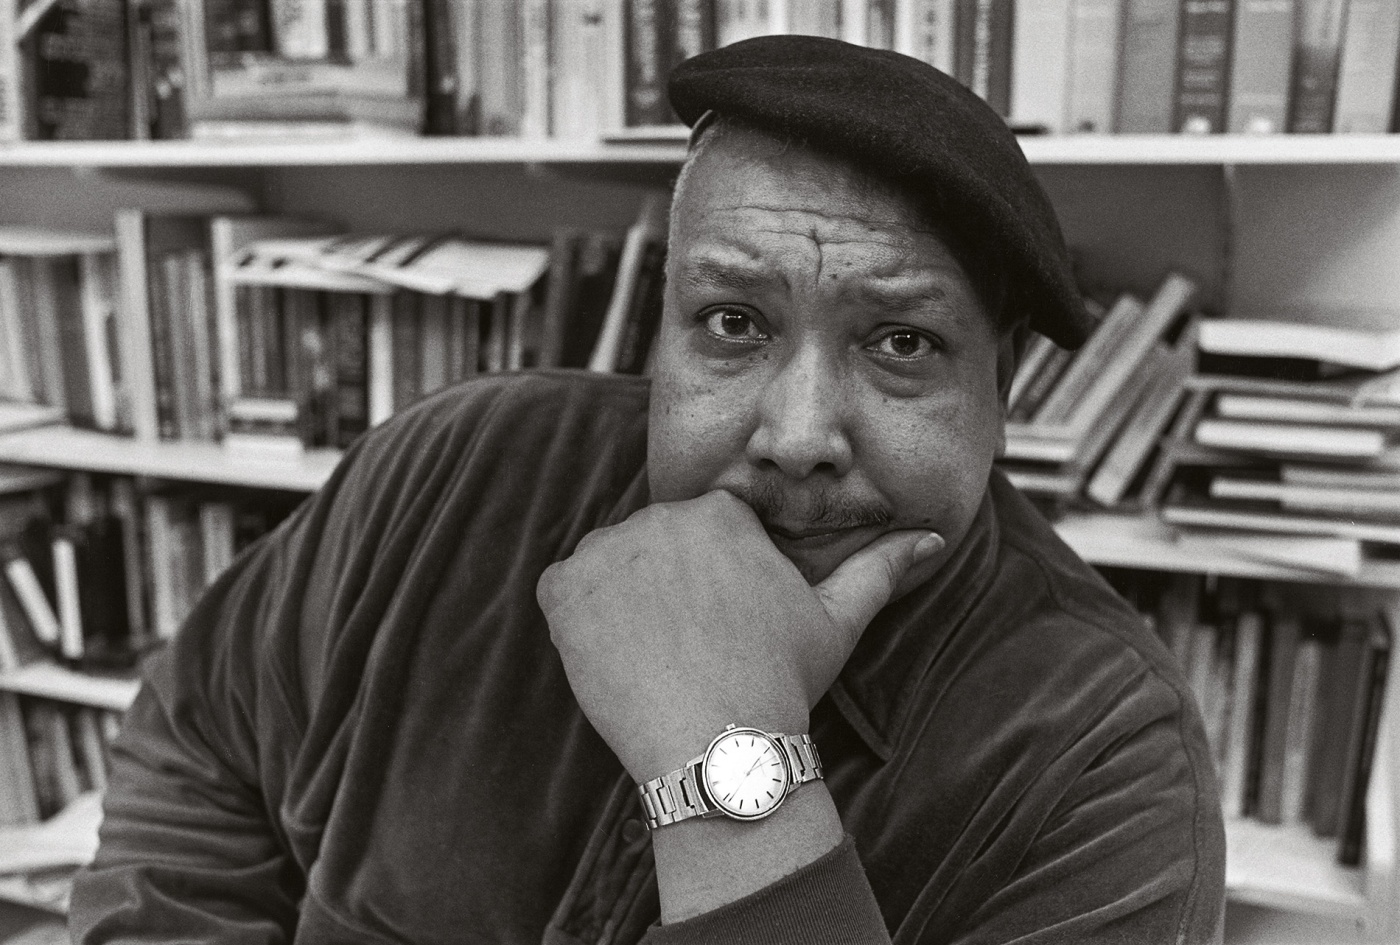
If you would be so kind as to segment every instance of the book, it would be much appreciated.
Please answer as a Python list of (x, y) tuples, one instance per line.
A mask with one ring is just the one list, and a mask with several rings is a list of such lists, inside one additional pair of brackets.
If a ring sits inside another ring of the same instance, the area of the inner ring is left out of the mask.
[(20, 141), (24, 136), (25, 120), (22, 112), (23, 92), (21, 87), (22, 77), (18, 35), (16, 30), (19, 7), (19, 0), (0, 0), (0, 143)]
[[(1010, 0), (961, 0), (956, 9), (957, 42), (955, 48), (954, 75), (1001, 115), (1006, 116), (1010, 110), (1012, 56), (1013, 8)], [(862, 30), (860, 44), (869, 44), (869, 40)]]
[(645, 200), (636, 220), (628, 230), (617, 269), (616, 282), (587, 368), (592, 371), (605, 372), (614, 370), (617, 364), (624, 333), (648, 243), (657, 239), (663, 234), (666, 208), (660, 198), (652, 195)]
[(1356, 693), (1362, 686), (1363, 670), (1370, 627), (1367, 620), (1356, 615), (1343, 616), (1328, 658), (1324, 662), (1324, 677), (1320, 688), (1321, 718), (1314, 744), (1312, 779), (1308, 810), (1309, 821), (1315, 834), (1322, 837), (1337, 837), (1347, 764), (1347, 754), (1354, 727), (1362, 722), (1364, 707), (1358, 712)]
[(1348, 428), (1326, 425), (1204, 418), (1195, 426), (1194, 437), (1196, 442), (1209, 447), (1256, 452), (1284, 456), (1328, 457), (1341, 460), (1363, 460), (1383, 456), (1391, 442), (1384, 432), (1370, 429)]
[[(923, 61), (948, 74), (954, 72), (955, 18), (955, 0), (904, 0), (896, 4), (894, 48), (898, 51)], [(1045, 1), (1067, 3), (1069, 0), (1047, 0)], [(1027, 14), (1018, 10), (1017, 17)]]
[(1264, 823), (1278, 824), (1283, 822), (1283, 783), (1290, 713), (1290, 700), (1294, 695), (1295, 664), (1302, 628), (1301, 617), (1286, 604), (1270, 607), (1267, 681), (1263, 740), (1260, 746), (1259, 777), (1257, 804), (1253, 814)]
[(520, 0), (516, 5), (520, 19), (522, 105), (518, 135), (523, 138), (543, 138), (551, 132), (551, 17), (549, 0)]
[(1074, 133), (1106, 133), (1113, 130), (1118, 84), (1118, 67), (1120, 47), (1121, 0), (1072, 0), (1065, 130)]
[(1011, 85), (1009, 121), (1015, 127), (1059, 134), (1065, 127), (1070, 45), (1070, 0), (1044, 0), (1035, 4), (1018, 4), (1014, 12), (1014, 35), (1012, 44)]
[(1331, 132), (1342, 38), (1346, 13), (1346, 0), (1298, 0), (1298, 14), (1290, 88), (1288, 131), (1295, 133), (1326, 133)]
[(1339, 133), (1384, 133), (1390, 130), (1396, 90), (1397, 64), (1400, 60), (1400, 5), (1386, 0), (1349, 0), (1339, 60), (1336, 98), (1332, 130)]
[(1293, 0), (1238, 0), (1233, 36), (1234, 52), (1229, 81), (1227, 130), (1233, 133), (1254, 134), (1283, 132), (1286, 128), (1289, 92), (1290, 71), (1292, 66), (1295, 7)]
[(1085, 495), (1101, 505), (1112, 506), (1123, 500), (1143, 470), (1156, 444), (1177, 411), (1191, 366), (1191, 345), (1181, 344), (1135, 403), (1121, 433), (1111, 445), (1085, 487)]
[(1231, 529), (1297, 535), (1340, 536), (1379, 544), (1400, 545), (1400, 525), (1382, 522), (1354, 521), (1339, 517), (1278, 510), (1256, 502), (1237, 502), (1203, 499), (1186, 490), (1173, 489), (1161, 506), (1159, 515), (1163, 521), (1172, 525)]
[(1251, 319), (1207, 319), (1202, 321), (1198, 344), (1203, 353), (1264, 358), (1291, 358), (1310, 359), (1372, 371), (1384, 371), (1400, 367), (1400, 329), (1370, 330), (1330, 325)]
[(1118, 94), (1113, 129), (1121, 133), (1166, 133), (1172, 130), (1173, 112), (1173, 91), (1176, 75), (1180, 4), (1179, 0), (1125, 0), (1118, 81)]
[(1264, 478), (1229, 475), (1216, 475), (1211, 480), (1209, 494), (1213, 497), (1228, 499), (1249, 499), (1276, 502), (1285, 510), (1314, 513), (1323, 513), (1365, 519), (1400, 521), (1400, 491), (1385, 489), (1332, 488), (1281, 482)]
[(1305, 819), (1306, 788), (1317, 721), (1319, 688), (1322, 670), (1322, 642), (1317, 635), (1315, 620), (1305, 621), (1305, 633), (1297, 642), (1293, 663), (1293, 674), (1288, 700), (1279, 791), (1279, 821), (1284, 824), (1302, 824)]
[(1232, 701), (1226, 735), (1225, 763), (1220, 772), (1222, 813), (1226, 820), (1243, 817), (1248, 807), (1251, 758), (1255, 740), (1257, 690), (1262, 662), (1264, 623), (1263, 614), (1251, 603), (1245, 605), (1235, 619), (1231, 685)]
[[(218, 406), (222, 411), (243, 393), (245, 375), (251, 375), (251, 370), (246, 370), (241, 357), (257, 347), (239, 326), (250, 322), (251, 311), (240, 318), (239, 285), (240, 269), (257, 261), (256, 253), (239, 256), (254, 243), (273, 239), (331, 233), (329, 224), (300, 218), (260, 215), (217, 215), (209, 220), (209, 239), (213, 284), (214, 347), (217, 352)], [(251, 309), (252, 299), (246, 299), (244, 305)]]
[(92, 3), (81, 0), (59, 0), (31, 5), (32, 18), (20, 39), (20, 55), (23, 65), (23, 114), (25, 121), (25, 137), (32, 140), (122, 140), (132, 137), (130, 79), (126, 4)]
[(1400, 427), (1400, 405), (1340, 403), (1332, 399), (1314, 399), (1299, 397), (1281, 397), (1222, 392), (1217, 396), (1214, 406), (1216, 415), (1230, 419), (1257, 420), (1381, 428)]
[(1235, 0), (1182, 0), (1174, 106), (1173, 131), (1189, 133), (1216, 133), (1224, 130), (1231, 57), (1232, 24), (1235, 11)]
[(631, 126), (666, 125), (674, 123), (664, 86), (664, 78), (667, 73), (671, 58), (669, 46), (670, 32), (661, 0), (626, 0), (625, 10), (626, 88), (626, 125)]
[(1383, 617), (1372, 617), (1361, 679), (1357, 687), (1356, 720), (1345, 759), (1342, 804), (1338, 819), (1340, 837), (1337, 861), (1342, 865), (1355, 866), (1360, 864), (1364, 842), (1366, 822), (1366, 799), (1376, 752), (1376, 745), (1388, 682), (1393, 640), (1392, 631)]
[[(620, 5), (606, 0), (582, 0), (567, 4), (556, 4), (552, 9), (552, 40), (551, 133), (556, 137), (595, 140), (628, 124), (625, 115), (626, 96), (623, 69), (627, 46), (620, 21), (624, 12)], [(660, 62), (661, 75), (668, 71), (671, 63), (694, 53), (683, 53), (681, 48), (704, 49), (713, 46), (713, 22), (710, 4), (689, 0), (669, 10), (674, 14), (660, 22), (673, 28), (662, 37), (667, 58)], [(669, 105), (662, 95), (669, 123), (678, 121), (669, 117)]]

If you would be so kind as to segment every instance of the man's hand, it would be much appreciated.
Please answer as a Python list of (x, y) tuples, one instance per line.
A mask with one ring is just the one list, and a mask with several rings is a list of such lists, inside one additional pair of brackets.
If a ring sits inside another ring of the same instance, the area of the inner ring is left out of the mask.
[(728, 492), (714, 491), (691, 501), (647, 506), (621, 524), (592, 533), (581, 542), (572, 557), (546, 570), (536, 592), (576, 697), (590, 721), (638, 782), (685, 764), (730, 722), (790, 733), (806, 732), (810, 709), (834, 681), (868, 623), (888, 601), (907, 568), (942, 549), (942, 538), (924, 530), (886, 534), (851, 556), (822, 583), (809, 587), (793, 564), (774, 546), (751, 509)]

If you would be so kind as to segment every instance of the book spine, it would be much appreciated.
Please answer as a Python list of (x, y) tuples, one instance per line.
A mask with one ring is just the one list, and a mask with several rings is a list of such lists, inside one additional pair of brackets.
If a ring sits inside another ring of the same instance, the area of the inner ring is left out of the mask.
[(370, 427), (376, 426), (389, 418), (394, 413), (394, 301), (391, 295), (373, 295), (369, 301), (367, 351), (367, 422)]
[(1332, 119), (1336, 101), (1337, 79), (1346, 11), (1346, 0), (1299, 0), (1299, 7), (1290, 86), (1290, 101), (1288, 117), (1288, 131), (1295, 133), (1326, 133), (1332, 131)]
[(767, 34), (770, 30), (769, 4), (779, 0), (714, 0), (716, 23), (716, 45), (722, 47), (746, 39)]
[(119, 210), (115, 217), (121, 292), (119, 345), (122, 383), (129, 406), (132, 430), (137, 440), (154, 441), (159, 437), (159, 425), (154, 363), (153, 328), (148, 299), (148, 278), (145, 245), (145, 217), (140, 210)]
[(1018, 5), (1015, 9), (1010, 111), (1011, 124), (1019, 128), (1032, 128), (1055, 134), (1064, 130), (1070, 36), (1070, 0), (1043, 0), (1039, 3)]
[(395, 410), (401, 410), (421, 395), (419, 358), (420, 346), (420, 336), (418, 296), (409, 292), (400, 292), (394, 296), (394, 305), (392, 331), (392, 352), (393, 406)]
[(114, 306), (116, 295), (112, 271), (112, 258), (107, 254), (86, 253), (80, 257), (81, 304), (85, 350), (94, 423), (99, 430), (116, 431), (120, 426), (118, 391), (119, 368), (112, 341), (117, 331), (117, 317)]
[[(955, 0), (909, 0), (898, 5), (895, 42), (897, 50), (927, 63), (947, 74), (954, 74), (954, 50), (956, 30), (955, 15)], [(1029, 15), (1018, 10), (1017, 17)]]
[(716, 43), (715, 7), (712, 0), (673, 0), (674, 26), (671, 66), (675, 65), (684, 60), (714, 48)]
[(625, 11), (626, 85), (625, 122), (630, 127), (665, 125), (673, 121), (664, 86), (667, 66), (673, 55), (667, 47), (666, 38), (670, 33), (661, 0), (627, 0)]
[(481, 62), (479, 71), (481, 114), (480, 133), (486, 135), (517, 135), (522, 127), (524, 81), (522, 61), (523, 52), (519, 12), (513, 4), (483, 2), (481, 6), (480, 37)]
[(1230, 81), (1227, 128), (1231, 133), (1276, 133), (1286, 129), (1290, 68), (1292, 63), (1295, 8), (1293, 0), (1239, 0), (1234, 29), (1234, 50)]
[(48, 7), (23, 45), (31, 79), (28, 104), (29, 136), (39, 140), (122, 140), (131, 137), (131, 104), (129, 60), (127, 47), (126, 4), (80, 2), (76, 0), (62, 0)]
[(477, 135), (481, 126), (481, 79), (477, 71), (480, 66), (481, 21), (479, 5), (486, 0), (453, 0), (448, 7), (448, 23), (446, 27), (452, 34), (451, 45), (454, 61), (451, 71), (455, 84), (452, 133), (458, 135)]
[(328, 7), (331, 0), (270, 0), (272, 35), (275, 50), (282, 58), (315, 60), (327, 58), (332, 50), (328, 19)]
[(457, 135), (458, 94), (459, 84), (457, 74), (459, 60), (454, 47), (456, 37), (453, 29), (450, 0), (424, 0), (423, 13), (427, 43), (424, 49), (424, 68), (426, 75), (424, 134), (431, 136)]
[(551, 101), (550, 10), (548, 0), (520, 0), (523, 100), (519, 134), (523, 137), (545, 138), (550, 132)]
[(336, 396), (335, 413), (337, 417), (335, 447), (346, 449), (369, 428), (369, 390), (367, 336), (368, 332), (367, 315), (368, 300), (365, 296), (339, 292), (331, 299), (332, 335), (334, 347)]
[(1299, 619), (1295, 616), (1275, 611), (1271, 616), (1269, 631), (1268, 681), (1265, 724), (1260, 753), (1257, 807), (1254, 812), (1258, 819), (1269, 824), (1282, 824), (1284, 808), (1284, 773), (1288, 743), (1290, 700), (1294, 687), (1295, 665), (1300, 639)]
[(88, 428), (98, 428), (93, 399), (93, 363), (89, 357), (86, 317), (83, 310), (81, 265), (77, 256), (52, 257), (44, 263), (53, 297), (58, 347), (63, 363), (61, 370), (65, 401), (70, 419), (75, 425)]
[(1366, 822), (1366, 800), (1373, 768), (1393, 649), (1389, 628), (1378, 620), (1370, 645), (1369, 673), (1359, 688), (1365, 695), (1365, 709), (1359, 729), (1359, 742), (1356, 756), (1350, 760), (1354, 765), (1348, 796), (1344, 800), (1346, 807), (1341, 822), (1338, 861), (1343, 866), (1359, 866), (1365, 846)]
[(422, 392), (428, 394), (443, 388), (447, 381), (447, 338), (446, 321), (448, 306), (447, 297), (439, 295), (423, 295), (420, 300), (419, 319), (420, 331), (418, 340), (420, 346), (419, 359), (420, 381)]
[[(865, 45), (878, 49), (894, 49), (895, 22), (897, 18), (896, 0), (869, 0), (868, 7)], [(1007, 13), (1009, 17), (1011, 0), (1001, 0), (1007, 7)], [(1008, 22), (1007, 35), (1009, 43), (1009, 24)], [(1009, 49), (1006, 55), (1009, 61)]]
[(1350, 0), (1339, 67), (1338, 88), (1333, 130), (1342, 133), (1386, 133), (1389, 129), (1396, 91), (1397, 61), (1400, 57), (1400, 5), (1390, 0)]
[(1230, 66), (1234, 0), (1182, 0), (1182, 7), (1176, 83), (1175, 87), (1173, 130), (1188, 133), (1214, 133), (1223, 131), (1227, 104), (1227, 88)]
[(1010, 114), (1010, 106), (1014, 10), (1011, 0), (978, 0), (976, 35), (976, 55), (974, 67), (976, 88), (991, 107), (1004, 117)]
[(961, 83), (976, 93), (976, 60), (978, 12), (979, 0), (955, 0), (953, 26), (954, 31), (952, 69), (951, 74)]
[(24, 134), (22, 75), (19, 40), (15, 31), (19, 0), (0, 0), (0, 142), (13, 142), (21, 140)]
[(57, 596), (57, 612), (60, 630), (59, 654), (66, 660), (76, 663), (81, 661), (84, 655), (84, 631), (79, 600), (76, 553), (73, 536), (66, 534), (57, 534), (53, 540), (52, 550)]
[(1123, 133), (1166, 133), (1172, 130), (1173, 89), (1175, 84), (1181, 7), (1179, 0), (1125, 0), (1121, 59), (1119, 67), (1119, 91), (1114, 129)]
[(1118, 78), (1121, 20), (1120, 0), (1074, 0), (1070, 59), (1066, 130), (1078, 133), (1108, 133), (1113, 127)]

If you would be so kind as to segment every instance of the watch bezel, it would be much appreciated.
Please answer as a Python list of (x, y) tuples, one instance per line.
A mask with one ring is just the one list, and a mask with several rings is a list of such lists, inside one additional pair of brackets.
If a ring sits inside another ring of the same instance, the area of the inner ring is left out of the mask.
[[(713, 739), (702, 757), (698, 772), (700, 785), (712, 807), (722, 815), (732, 819), (744, 821), (757, 821), (772, 815), (782, 805), (792, 788), (794, 776), (787, 753), (777, 738), (763, 730), (745, 726), (728, 727)], [(711, 755), (725, 739), (745, 734), (754, 735), (766, 741), (777, 754), (781, 761), (784, 773), (782, 790), (772, 806), (765, 810), (752, 813), (743, 812), (732, 808), (714, 795), (710, 788), (709, 769)]]

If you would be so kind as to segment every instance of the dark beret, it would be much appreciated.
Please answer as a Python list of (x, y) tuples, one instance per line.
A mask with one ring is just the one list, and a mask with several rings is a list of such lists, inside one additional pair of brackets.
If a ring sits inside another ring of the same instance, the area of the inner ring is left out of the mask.
[(819, 37), (780, 35), (745, 40), (688, 59), (672, 70), (668, 95), (678, 115), (691, 127), (709, 112), (844, 159), (915, 194), (932, 190), (945, 218), (939, 221), (976, 247), (995, 247), (1005, 267), (1009, 292), (1007, 316), (1025, 315), (1031, 327), (1065, 347), (1077, 347), (1094, 327), (1073, 281), (1069, 256), (1054, 210), (1006, 123), (993, 109), (953, 78), (912, 57)]

